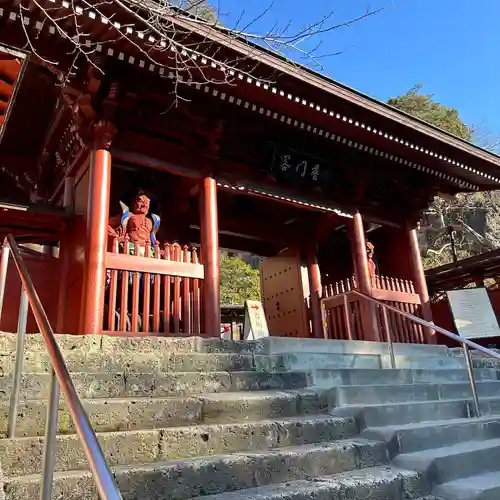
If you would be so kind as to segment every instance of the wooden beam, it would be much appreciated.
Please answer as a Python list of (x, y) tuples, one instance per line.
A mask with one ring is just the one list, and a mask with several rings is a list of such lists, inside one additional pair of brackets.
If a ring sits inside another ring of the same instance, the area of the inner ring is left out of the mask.
[[(277, 244), (275, 244), (258, 240), (240, 237), (236, 235), (229, 235), (219, 231), (219, 247), (225, 249), (253, 254), (264, 257), (270, 257), (275, 255), (284, 247)], [(200, 229), (191, 227), (188, 233), (188, 238), (190, 242), (196, 243), (200, 243)]]
[(176, 175), (180, 175), (190, 177), (194, 179), (202, 179), (202, 174), (193, 168), (187, 168), (176, 163), (157, 158), (144, 154), (131, 152), (118, 147), (112, 147), (111, 151), (114, 159), (123, 161), (124, 162), (154, 169), (171, 173)]
[(106, 257), (106, 268), (109, 269), (136, 272), (156, 274), (167, 276), (173, 276), (199, 279), (203, 279), (203, 265), (158, 259), (107, 252)]
[[(204, 172), (200, 166), (214, 164), (214, 160), (197, 152), (189, 151), (178, 145), (172, 144), (160, 138), (146, 136), (132, 131), (126, 131), (120, 134), (112, 149), (113, 157), (127, 163), (134, 164), (169, 172), (176, 175), (187, 176), (198, 180), (203, 178)], [(272, 198), (257, 192), (248, 191), (244, 194), (260, 197), (282, 203), (287, 203), (302, 210), (318, 210), (305, 204), (299, 205), (285, 201), (287, 196), (294, 197), (293, 190), (282, 187), (271, 180), (266, 172), (254, 167), (225, 159), (219, 159), (216, 163), (216, 174), (223, 184), (242, 184), (248, 186), (258, 186), (264, 191), (275, 192), (282, 195), (284, 199)], [(398, 206), (396, 210), (391, 207), (391, 200), (386, 201), (388, 206), (376, 207), (369, 205), (369, 200), (362, 206), (355, 206), (352, 199), (348, 195), (350, 191), (348, 187), (343, 185), (334, 196), (343, 198), (334, 200), (347, 212), (355, 212), (358, 208), (366, 219), (379, 223), (386, 223), (398, 227), (403, 227), (408, 217), (404, 206)], [(312, 194), (310, 201), (316, 205), (328, 204), (328, 194), (319, 197)], [(134, 144), (135, 152), (131, 152), (126, 149), (130, 144)]]

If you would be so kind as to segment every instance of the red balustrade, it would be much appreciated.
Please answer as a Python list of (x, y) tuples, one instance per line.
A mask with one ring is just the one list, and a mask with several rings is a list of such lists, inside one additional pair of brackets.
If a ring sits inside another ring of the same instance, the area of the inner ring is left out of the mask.
[[(357, 289), (355, 277), (351, 277), (323, 287), (323, 294), (322, 305), (324, 330), (326, 338), (339, 339), (364, 340), (364, 336), (361, 306), (361, 298), (351, 291)], [(410, 281), (397, 278), (382, 276), (375, 276), (372, 280), (372, 297), (405, 312), (421, 317), (420, 297), (415, 290), (414, 284)], [(388, 311), (388, 324), (393, 341), (404, 343), (424, 343), (422, 327), (393, 312)], [(380, 331), (387, 335), (386, 328), (381, 309), (377, 313)]]
[(142, 247), (130, 244), (126, 236), (125, 241), (120, 245), (117, 239), (113, 241), (111, 252), (107, 252), (106, 257), (107, 278), (105, 299), (106, 311), (104, 330), (111, 333), (132, 332), (175, 334), (200, 334), (202, 314), (200, 297), (203, 280), (203, 265), (199, 263), (197, 249), (175, 243)]

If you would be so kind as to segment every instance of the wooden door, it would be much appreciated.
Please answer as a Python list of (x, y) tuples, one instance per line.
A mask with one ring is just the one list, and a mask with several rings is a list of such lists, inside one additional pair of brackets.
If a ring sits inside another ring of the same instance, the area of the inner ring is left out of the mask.
[(279, 255), (267, 259), (261, 263), (260, 269), (261, 277), (261, 295), (270, 334), (278, 336), (301, 337), (310, 337), (310, 328), (308, 320), (306, 300), (309, 294), (307, 274), (302, 267), (299, 259), (294, 256), (285, 256)]

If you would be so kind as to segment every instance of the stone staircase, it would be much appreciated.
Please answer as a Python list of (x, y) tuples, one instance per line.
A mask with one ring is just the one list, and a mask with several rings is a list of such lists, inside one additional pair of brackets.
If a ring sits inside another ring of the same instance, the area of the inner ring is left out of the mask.
[[(470, 419), (472, 404), (464, 360), (441, 346), (395, 345), (397, 370), (391, 369), (387, 345), (377, 343), (273, 338), (254, 343), (226, 342), (216, 339), (187, 338), (183, 339), (58, 336), (58, 341), (123, 496), (124, 500), (363, 500), (441, 499), (446, 500), (498, 500), (500, 496), (500, 370), (486, 360), (474, 359), (483, 417)], [(0, 439), (1, 478), (6, 500), (26, 500), (38, 497), (46, 406), (49, 388), (49, 363), (40, 336), (27, 337), (16, 439)], [(82, 500), (98, 498), (88, 466), (65, 405), (61, 402), (53, 499)], [(0, 431), (5, 435), (15, 347), (15, 336), (0, 334)]]

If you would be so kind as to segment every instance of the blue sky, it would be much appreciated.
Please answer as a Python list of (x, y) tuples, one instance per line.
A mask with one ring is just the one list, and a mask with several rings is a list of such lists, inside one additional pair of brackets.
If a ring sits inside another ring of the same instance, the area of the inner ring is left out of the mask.
[[(307, 23), (316, 21), (333, 11), (332, 22), (338, 23), (356, 17), (365, 12), (368, 5), (372, 8), (386, 6), (383, 12), (349, 27), (321, 35), (321, 53), (343, 53), (322, 60), (330, 77), (381, 100), (404, 93), (419, 82), (423, 84), (425, 93), (432, 93), (439, 102), (459, 109), (462, 119), (470, 125), (480, 125), (484, 133), (500, 136), (500, 0), (275, 0), (267, 14), (247, 29), (255, 33), (266, 33), (276, 23), (284, 28), (291, 21), (292, 30), (298, 30)], [(211, 4), (217, 4), (224, 24), (231, 27), (237, 24), (241, 27), (255, 18), (272, 3), (267, 0), (211, 0)], [(316, 46), (320, 39), (316, 38), (308, 47)]]

